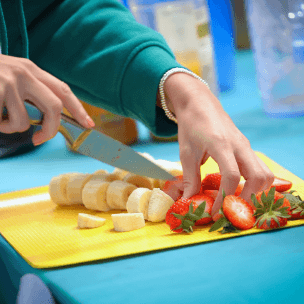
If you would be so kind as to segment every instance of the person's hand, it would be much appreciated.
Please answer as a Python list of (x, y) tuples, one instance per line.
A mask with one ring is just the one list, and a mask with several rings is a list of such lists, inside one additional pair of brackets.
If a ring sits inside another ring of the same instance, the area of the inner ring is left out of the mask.
[(28, 100), (36, 106), (44, 115), (42, 129), (35, 133), (32, 140), (35, 145), (40, 144), (54, 137), (58, 131), (60, 124), (60, 115), (64, 106), (79, 123), (86, 128), (94, 127), (94, 123), (87, 113), (78, 99), (72, 92), (68, 85), (40, 68), (31, 61), (27, 59), (0, 54), (0, 109), (7, 108), (8, 115), (8, 119), (3, 120), (1, 112), (0, 119), (0, 132), (7, 134), (26, 131), (30, 126), (29, 118), (23, 101)]
[(180, 158), (183, 169), (183, 197), (188, 198), (196, 194), (200, 191), (201, 181), (200, 168), (210, 156), (217, 162), (222, 177), (219, 192), (212, 209), (212, 214), (213, 220), (221, 207), (222, 203), (222, 190), (223, 188), (227, 196), (234, 194), (242, 175), (246, 181), (243, 190), (240, 196), (253, 206), (250, 198), (252, 193), (264, 190), (270, 187), (274, 180), (274, 175), (262, 160), (253, 151), (247, 138), (239, 131), (221, 105), (219, 101), (211, 92), (206, 85), (192, 76), (185, 73), (175, 73), (168, 77), (164, 85), (164, 90), (168, 107), (176, 116), (178, 123), (178, 137), (180, 152)]

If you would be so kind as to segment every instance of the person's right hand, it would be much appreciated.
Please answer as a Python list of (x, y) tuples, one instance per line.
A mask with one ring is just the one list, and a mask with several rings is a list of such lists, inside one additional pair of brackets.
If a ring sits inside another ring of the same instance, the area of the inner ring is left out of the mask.
[(23, 132), (30, 128), (30, 121), (24, 104), (24, 100), (28, 100), (36, 106), (43, 114), (42, 129), (36, 132), (33, 136), (32, 140), (34, 145), (38, 145), (54, 137), (57, 133), (60, 125), (61, 113), (64, 106), (70, 113), (80, 124), (86, 128), (94, 127), (94, 123), (83, 107), (80, 101), (72, 92), (68, 85), (40, 68), (29, 59), (21, 58), (0, 54), (0, 109), (7, 108), (8, 115), (8, 119), (3, 120), (1, 112), (0, 115), (0, 132), (8, 134), (18, 132)]

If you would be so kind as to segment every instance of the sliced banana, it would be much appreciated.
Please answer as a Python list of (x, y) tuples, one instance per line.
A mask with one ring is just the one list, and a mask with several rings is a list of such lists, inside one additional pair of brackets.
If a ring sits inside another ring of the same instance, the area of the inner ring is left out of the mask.
[(174, 176), (184, 175), (183, 174), (183, 172), (182, 165), (179, 163), (169, 161), (160, 159), (158, 159), (157, 161), (156, 159), (156, 164), (157, 164), (168, 172)]
[(107, 190), (106, 197), (107, 204), (113, 209), (119, 209), (126, 210), (126, 207), (127, 201), (132, 192), (137, 188), (135, 185), (123, 181), (117, 180), (112, 182), (111, 182)]
[(116, 180), (118, 180), (118, 176), (116, 174), (110, 173), (98, 173), (94, 172), (92, 178), (91, 176), (91, 180), (95, 180), (107, 182), (112, 182)]
[(107, 204), (106, 195), (110, 182), (105, 181), (93, 180), (89, 180), (91, 181), (87, 182), (83, 189), (82, 194), (82, 201), (85, 207), (88, 209), (106, 212), (107, 211), (111, 210), (110, 206)]
[(119, 168), (115, 168), (112, 174), (117, 177), (117, 180), (123, 180), (123, 178), (130, 172), (121, 169)]
[(121, 214), (113, 214), (111, 215), (114, 226), (114, 230), (122, 232), (130, 231), (142, 228), (145, 226), (145, 222), (144, 217), (142, 213), (123, 213)]
[(74, 172), (76, 173), (68, 173), (59, 175), (52, 178), (49, 184), (49, 193), (52, 201), (57, 204), (60, 205), (71, 205), (67, 197), (67, 186), (68, 182), (71, 177), (79, 175), (81, 173)]
[(128, 173), (123, 179), (123, 181), (134, 185), (137, 187), (147, 188), (151, 190), (153, 189), (154, 183), (153, 179), (148, 177), (137, 175), (133, 173)]
[(71, 176), (66, 186), (67, 198), (70, 204), (83, 204), (82, 199), (82, 192), (85, 185), (88, 182), (92, 176), (92, 174), (88, 174), (80, 173), (81, 174)]
[(109, 174), (109, 172), (107, 170), (101, 169), (96, 171), (92, 174), (96, 175)]
[(128, 213), (143, 213), (144, 217), (144, 219), (148, 219), (148, 208), (149, 202), (152, 192), (153, 191), (147, 188), (138, 188), (133, 191), (129, 197), (127, 202), (126, 207)]
[(158, 188), (154, 188), (152, 192), (149, 203), (148, 210), (148, 221), (155, 222), (165, 221), (166, 214), (170, 207), (174, 204), (174, 200), (168, 195)]
[(105, 224), (106, 219), (91, 215), (83, 213), (79, 213), (78, 216), (78, 227), (81, 228), (96, 228), (101, 226)]

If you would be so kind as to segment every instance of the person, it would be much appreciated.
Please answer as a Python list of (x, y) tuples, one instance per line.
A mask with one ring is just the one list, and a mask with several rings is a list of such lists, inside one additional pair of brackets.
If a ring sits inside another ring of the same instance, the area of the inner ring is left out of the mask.
[[(61, 112), (64, 106), (80, 124), (87, 128), (93, 127), (93, 123), (80, 103), (79, 99), (114, 113), (141, 121), (157, 136), (167, 137), (178, 134), (180, 159), (183, 167), (183, 197), (190, 197), (199, 191), (201, 182), (200, 168), (210, 156), (218, 163), (222, 178), (219, 194), (215, 201), (212, 211), (213, 219), (217, 215), (222, 203), (222, 188), (229, 195), (234, 193), (242, 175), (246, 181), (241, 197), (250, 202), (250, 194), (269, 188), (274, 179), (273, 173), (254, 153), (247, 138), (239, 131), (216, 97), (212, 93), (206, 84), (191, 73), (176, 61), (172, 51), (161, 34), (136, 22), (131, 12), (117, 0), (15, 0), (0, 0), (0, 22), (2, 54), (0, 58), (0, 107), (6, 106), (10, 119), (0, 121), (0, 133), (11, 134), (28, 130), (30, 125), (23, 101), (28, 99), (44, 113), (44, 120), (41, 130), (35, 132), (32, 140), (35, 145), (39, 145), (55, 136), (59, 128)], [(164, 95), (160, 94), (160, 83), (166, 78), (162, 85)]]

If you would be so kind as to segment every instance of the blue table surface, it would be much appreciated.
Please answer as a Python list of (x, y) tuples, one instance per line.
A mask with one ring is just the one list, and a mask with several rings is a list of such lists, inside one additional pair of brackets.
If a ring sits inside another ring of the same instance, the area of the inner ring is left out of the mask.
[[(301, 303), (304, 278), (304, 265), (301, 261), (304, 257), (304, 227), (295, 227), (208, 243), (140, 255), (108, 261), (51, 270), (38, 270), (30, 267), (10, 245), (0, 235), (0, 292), (8, 303), (14, 303), (20, 278), (23, 274), (31, 272), (39, 275), (47, 283), (58, 303), (146, 303), (240, 303)], [(234, 91), (219, 94), (219, 98), (236, 125), (250, 141), (253, 149), (263, 153), (304, 180), (303, 147), (304, 117), (279, 119), (268, 118), (263, 114), (260, 97), (258, 91), (253, 56), (249, 50), (236, 53), (236, 81)], [(91, 173), (99, 169), (113, 170), (113, 168), (97, 161), (68, 151), (63, 136), (59, 134), (54, 138), (29, 154), (1, 160), (2, 179), (0, 185), (0, 193), (47, 185), (53, 176), (74, 171)], [(173, 161), (179, 161), (179, 151), (177, 142), (158, 143), (152, 142), (149, 138), (147, 129), (139, 124), (141, 140), (132, 147), (137, 151), (150, 153), (153, 157)]]

